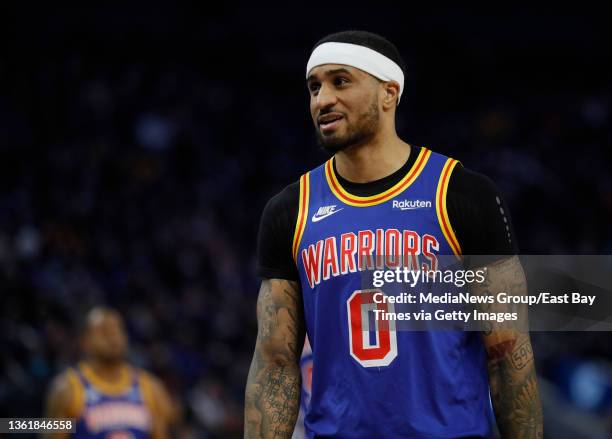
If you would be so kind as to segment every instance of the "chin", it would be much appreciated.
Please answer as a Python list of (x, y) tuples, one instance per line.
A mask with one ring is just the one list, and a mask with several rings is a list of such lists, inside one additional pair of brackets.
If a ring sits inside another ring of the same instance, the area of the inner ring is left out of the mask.
[(341, 151), (349, 146), (346, 139), (339, 135), (322, 136), (320, 133), (317, 137), (318, 137), (318, 142), (321, 147), (326, 151), (331, 153), (335, 153)]
[(115, 363), (123, 361), (126, 357), (125, 352), (121, 351), (122, 352), (109, 352), (105, 357), (106, 361), (111, 363)]
[(337, 153), (345, 149), (348, 145), (344, 144), (335, 144), (329, 143), (331, 144), (322, 144), (322, 148), (327, 152), (333, 154)]

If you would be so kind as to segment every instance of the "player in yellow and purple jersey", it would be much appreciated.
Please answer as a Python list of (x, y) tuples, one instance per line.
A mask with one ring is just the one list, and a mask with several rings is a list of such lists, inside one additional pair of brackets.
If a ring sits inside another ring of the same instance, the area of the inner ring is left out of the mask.
[[(488, 178), (464, 168), (459, 162), (426, 148), (406, 143), (396, 135), (395, 115), (404, 87), (405, 66), (396, 47), (382, 36), (362, 31), (346, 31), (327, 36), (315, 45), (306, 66), (306, 81), (310, 96), (310, 110), (319, 142), (333, 157), (309, 172), (272, 199), (265, 208), (260, 227), (258, 265), (263, 280), (258, 301), (258, 337), (246, 387), (245, 438), (291, 438), (300, 402), (300, 356), (306, 332), (312, 348), (312, 384), (304, 424), (307, 437), (362, 438), (488, 438), (492, 431), (491, 398), (497, 424), (503, 438), (541, 438), (542, 418), (529, 333), (516, 328), (482, 331), (402, 331), (382, 320), (372, 329), (367, 326), (370, 312), (390, 309), (375, 302), (371, 290), (362, 290), (363, 273), (383, 259), (389, 267), (400, 258), (415, 271), (436, 269), (446, 254), (468, 267), (486, 267), (487, 281), (472, 287), (472, 294), (493, 295), (502, 290), (522, 291), (526, 285), (511, 226), (508, 209), (494, 184)], [(530, 352), (519, 365), (511, 359), (520, 352)], [(470, 258), (463, 255), (499, 255), (491, 257)]]
[[(159, 380), (144, 370), (131, 366), (125, 359), (128, 343), (122, 320), (116, 311), (106, 308), (95, 308), (88, 314), (85, 332), (83, 340), (87, 358), (76, 366), (65, 371), (54, 380), (47, 402), (47, 416), (52, 417), (74, 418), (77, 420), (76, 431), (72, 437), (79, 439), (161, 439), (169, 437), (169, 427), (177, 418), (177, 409)], [(71, 437), (67, 434), (55, 434), (54, 438)]]

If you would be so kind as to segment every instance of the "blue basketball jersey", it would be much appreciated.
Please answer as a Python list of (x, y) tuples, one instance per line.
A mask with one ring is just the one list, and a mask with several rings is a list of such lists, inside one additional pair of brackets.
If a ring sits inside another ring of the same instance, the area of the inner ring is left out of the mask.
[(461, 249), (448, 220), (446, 208), (446, 193), (451, 173), (458, 162), (422, 147), (414, 165), (401, 181), (383, 193), (368, 197), (355, 196), (345, 191), (338, 182), (331, 160), (300, 177), (300, 204), (292, 251), (299, 271), (308, 337), (311, 343), (313, 363), (310, 399), (304, 423), (308, 437), (362, 438), (449, 438), (489, 436), (491, 414), (485, 352), (479, 333), (463, 331), (421, 331), (397, 330), (394, 322), (378, 321), (372, 334), (368, 313), (376, 309), (389, 310), (388, 304), (374, 304), (373, 290), (363, 289), (363, 272), (382, 262), (389, 268), (400, 259), (416, 270), (442, 269), (440, 255), (449, 255), (457, 262)]
[(85, 377), (80, 368), (76, 368), (76, 373), (83, 388), (85, 396), (84, 404), (81, 416), (77, 421), (74, 437), (78, 439), (144, 439), (149, 438), (152, 424), (151, 414), (145, 404), (139, 382), (137, 373), (132, 371), (131, 384), (123, 393), (115, 395), (105, 394)]

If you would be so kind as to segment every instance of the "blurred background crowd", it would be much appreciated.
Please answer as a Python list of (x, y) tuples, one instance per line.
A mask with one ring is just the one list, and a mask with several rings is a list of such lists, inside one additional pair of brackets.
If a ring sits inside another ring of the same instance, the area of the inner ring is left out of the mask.
[[(304, 75), (306, 59), (314, 42), (326, 34), (355, 27), (380, 33), (396, 43), (408, 65), (407, 87), (398, 112), (398, 131), (405, 140), (450, 155), (497, 182), (510, 207), (522, 254), (608, 254), (612, 252), (612, 76), (605, 18), (595, 13), (521, 9), (492, 13), (452, 8), (426, 12), (388, 10), (374, 21), (371, 11), (312, 5), (297, 14), (259, 7), (231, 10), (212, 5), (204, 14), (178, 5), (118, 8), (32, 9), (26, 6), (3, 17), (10, 36), (0, 56), (0, 314), (0, 416), (41, 416), (44, 394), (52, 376), (79, 359), (78, 326), (86, 310), (101, 302), (116, 307), (125, 317), (131, 340), (130, 360), (156, 373), (184, 407), (183, 432), (206, 438), (241, 437), (244, 386), (256, 335), (255, 304), (259, 281), (254, 269), (258, 220), (266, 200), (327, 157), (317, 148), (309, 115)], [(534, 333), (534, 347), (542, 382), (549, 435), (565, 421), (577, 429), (574, 437), (612, 433), (612, 347), (608, 333)]]

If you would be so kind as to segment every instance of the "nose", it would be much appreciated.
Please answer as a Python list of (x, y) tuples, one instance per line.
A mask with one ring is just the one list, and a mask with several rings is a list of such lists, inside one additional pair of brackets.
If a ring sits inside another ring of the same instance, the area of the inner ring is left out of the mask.
[(322, 84), (316, 97), (316, 104), (319, 110), (325, 109), (335, 105), (337, 101), (337, 97), (332, 88)]

